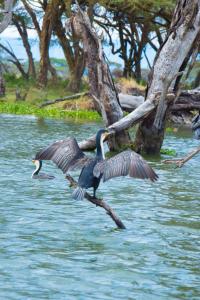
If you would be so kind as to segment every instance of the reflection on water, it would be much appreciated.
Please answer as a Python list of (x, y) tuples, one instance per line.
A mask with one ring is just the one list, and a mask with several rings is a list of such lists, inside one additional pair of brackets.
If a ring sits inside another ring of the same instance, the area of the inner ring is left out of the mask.
[[(43, 163), (44, 171), (57, 177), (54, 181), (41, 181), (31, 180), (31, 174), (34, 168), (30, 160), (37, 150), (55, 140), (71, 136), (81, 139), (97, 131), (99, 124), (81, 124), (50, 120), (39, 120), (32, 117), (24, 117), (0, 115), (0, 164), (1, 168), (0, 183), (0, 237), (1, 241), (0, 252), (0, 299), (101, 299), (105, 300), (110, 299), (200, 299), (200, 283), (199, 202), (200, 154), (181, 169), (175, 169), (171, 166), (163, 165), (158, 161), (151, 162), (159, 175), (159, 180), (156, 184), (128, 178), (114, 179), (100, 186), (99, 193), (116, 211), (128, 228), (124, 231), (116, 230), (113, 222), (102, 210), (85, 201), (77, 202), (71, 199), (71, 192), (61, 172), (50, 163)], [(183, 155), (191, 149), (198, 145), (198, 141), (193, 140), (190, 134), (179, 131), (177, 134), (169, 134), (163, 147), (176, 149), (179, 156)]]

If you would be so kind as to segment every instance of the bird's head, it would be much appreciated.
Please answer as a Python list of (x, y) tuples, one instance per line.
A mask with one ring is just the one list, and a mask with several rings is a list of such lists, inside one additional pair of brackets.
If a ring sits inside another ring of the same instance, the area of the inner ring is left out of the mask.
[(98, 141), (103, 141), (104, 142), (110, 134), (108, 130), (106, 129), (101, 129), (97, 132), (96, 139)]
[(32, 161), (33, 165), (34, 163), (37, 169), (38, 168), (41, 166), (42, 162), (43, 161), (33, 159)]

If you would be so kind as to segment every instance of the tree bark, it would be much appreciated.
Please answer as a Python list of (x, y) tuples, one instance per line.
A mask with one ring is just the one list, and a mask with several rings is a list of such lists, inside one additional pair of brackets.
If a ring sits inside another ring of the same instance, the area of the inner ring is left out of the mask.
[[(114, 123), (122, 118), (123, 114), (122, 110), (120, 106), (118, 97), (108, 66), (105, 61), (105, 59), (100, 40), (98, 38), (92, 27), (89, 19), (86, 13), (82, 12), (80, 8), (78, 8), (78, 12), (71, 18), (71, 25), (74, 31), (79, 38), (81, 38), (86, 59), (90, 88), (90, 92), (95, 100), (95, 104), (98, 110), (100, 110), (104, 121), (106, 126), (108, 126)], [(130, 143), (130, 139), (128, 133), (124, 131), (118, 133), (115, 137), (110, 138), (109, 142), (109, 146), (110, 150), (116, 150), (120, 148), (126, 144)]]
[(42, 28), (40, 35), (40, 67), (38, 79), (38, 82), (40, 86), (45, 86), (47, 85), (48, 75), (48, 69), (51, 73), (54, 81), (57, 77), (55, 69), (51, 66), (49, 56), (49, 51), (50, 41), (55, 22), (56, 19), (57, 21), (57, 17), (59, 14), (59, 8), (60, 0), (52, 0), (47, 5), (43, 19)]
[(156, 57), (153, 68), (147, 94), (147, 99), (159, 91), (160, 95), (159, 106), (141, 123), (137, 131), (135, 142), (135, 145), (138, 152), (143, 151), (149, 154), (158, 154), (162, 145), (164, 137), (166, 116), (169, 109), (175, 99), (171, 101), (167, 101), (166, 94), (168, 93), (169, 87), (173, 89), (175, 82), (175, 80), (179, 74), (184, 61), (191, 49), (196, 38), (200, 31), (200, 0), (178, 0), (172, 21), (169, 33), (164, 43)]
[[(76, 93), (80, 91), (81, 83), (81, 81), (85, 67), (85, 60), (83, 51), (80, 47), (79, 42), (79, 40), (74, 33), (75, 32), (72, 32), (71, 41), (67, 38), (65, 29), (59, 17), (58, 18), (56, 22), (55, 21), (54, 31), (58, 38), (61, 46), (63, 50), (65, 57), (69, 67), (70, 75), (70, 80), (68, 85), (68, 89), (72, 92)], [(72, 42), (73, 46), (69, 43)]]
[(5, 82), (3, 77), (2, 66), (0, 63), (0, 97), (6, 96), (5, 95)]
[[(36, 14), (32, 8), (26, 0), (22, 0), (22, 2), (25, 8), (29, 14), (31, 18), (37, 32), (40, 42), (40, 53), (41, 51), (41, 46), (43, 49), (43, 54), (44, 60), (42, 60), (42, 62), (40, 66), (40, 73), (41, 77), (44, 77), (44, 84), (43, 81), (38, 80), (40, 86), (45, 86), (47, 83), (47, 79), (48, 71), (50, 72), (54, 82), (55, 81), (57, 80), (57, 74), (55, 69), (51, 64), (49, 56), (49, 46), (51, 35), (48, 41), (48, 37), (48, 26), (47, 26), (43, 28), (42, 26), (43, 32), (43, 40), (42, 37), (42, 30), (40, 29), (40, 25), (37, 19), (37, 15)], [(43, 47), (45, 42), (45, 35), (46, 33), (48, 43), (47, 47)], [(55, 10), (52, 11), (56, 13), (57, 13), (58, 6), (57, 8), (55, 5)], [(54, 1), (55, 0), (52, 0), (52, 3), (49, 3), (49, 6), (53, 5)], [(46, 5), (44, 5), (43, 9), (47, 9)], [(49, 17), (51, 15), (49, 14), (48, 14)], [(45, 19), (47, 19), (47, 16), (46, 17)]]
[[(122, 229), (126, 229), (125, 225), (123, 223), (120, 219), (116, 214), (112, 208), (104, 201), (101, 199), (96, 198), (92, 197), (89, 193), (86, 192), (84, 196), (84, 198), (88, 200), (90, 202), (96, 205), (97, 206), (104, 208), (104, 209), (109, 216), (110, 216), (117, 226), (118, 228)], [(70, 187), (75, 187), (77, 186), (77, 182), (69, 175), (66, 175), (66, 179), (69, 181), (70, 185)]]

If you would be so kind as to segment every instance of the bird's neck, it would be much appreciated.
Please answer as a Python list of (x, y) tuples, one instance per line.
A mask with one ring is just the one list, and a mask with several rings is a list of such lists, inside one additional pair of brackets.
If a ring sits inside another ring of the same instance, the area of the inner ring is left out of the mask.
[(36, 168), (32, 175), (38, 175), (39, 172), (42, 166), (42, 161), (38, 160), (36, 164)]
[(105, 159), (104, 149), (103, 144), (103, 140), (101, 137), (101, 139), (96, 141), (97, 155), (97, 157), (101, 159)]

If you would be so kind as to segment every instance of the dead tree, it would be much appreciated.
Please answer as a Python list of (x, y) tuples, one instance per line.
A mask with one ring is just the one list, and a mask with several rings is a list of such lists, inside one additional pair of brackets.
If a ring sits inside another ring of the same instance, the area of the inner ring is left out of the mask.
[[(95, 105), (98, 111), (100, 111), (103, 119), (107, 127), (121, 119), (123, 116), (123, 112), (120, 105), (117, 92), (116, 91), (109, 68), (105, 60), (105, 57), (102, 49), (101, 42), (91, 25), (88, 15), (81, 10), (78, 5), (78, 10), (71, 19), (70, 22), (72, 29), (75, 33), (82, 41), (83, 45), (83, 49), (86, 60), (86, 65), (87, 65), (90, 88), (90, 92), (94, 100)], [(114, 150), (118, 149), (126, 144), (130, 144), (130, 139), (128, 133), (122, 130), (116, 134), (116, 136), (109, 139), (109, 146), (110, 150)]]
[(158, 107), (144, 120), (143, 120), (138, 129), (136, 136), (135, 145), (138, 152), (142, 150), (148, 154), (158, 154), (160, 151), (164, 137), (166, 117), (170, 107), (176, 99), (176, 96), (169, 102), (166, 96), (168, 92), (169, 88), (177, 92), (176, 79), (180, 79), (180, 77), (183, 73), (193, 49), (195, 43), (196, 43), (200, 33), (200, 0), (178, 0), (177, 3), (172, 20), (170, 29), (167, 37), (159, 52), (156, 57), (148, 88), (147, 99), (158, 93), (160, 94)]
[[(92, 28), (87, 27), (87, 15), (79, 10), (72, 19), (72, 24), (83, 40), (84, 48), (88, 50), (87, 55), (87, 60), (91, 92), (102, 110), (102, 115), (106, 125), (111, 131), (111, 135), (121, 133), (126, 130), (140, 121), (142, 122), (138, 130), (135, 143), (138, 150), (144, 150), (149, 153), (157, 154), (160, 150), (163, 141), (164, 135), (166, 115), (170, 106), (174, 103), (176, 96), (171, 93), (176, 78), (182, 74), (181, 69), (184, 61), (200, 33), (200, 0), (185, 1), (179, 0), (177, 4), (169, 33), (164, 43), (155, 60), (153, 70), (152, 77), (145, 102), (128, 115), (121, 119), (121, 110), (118, 110), (120, 106), (116, 106), (117, 101), (114, 102), (115, 106), (111, 106), (108, 101), (109, 98), (102, 94), (102, 85), (107, 91), (107, 85), (112, 85), (109, 80), (105, 82), (105, 77), (98, 77), (99, 73), (105, 75), (105, 69), (104, 65), (100, 63), (103, 54), (99, 46), (99, 42)], [(91, 137), (87, 140), (83, 141), (78, 145), (84, 150), (95, 149), (95, 138)], [(116, 116), (116, 111), (119, 120), (115, 121), (111, 117), (108, 123), (107, 116), (111, 114)], [(99, 50), (98, 52), (93, 52), (93, 48)]]

